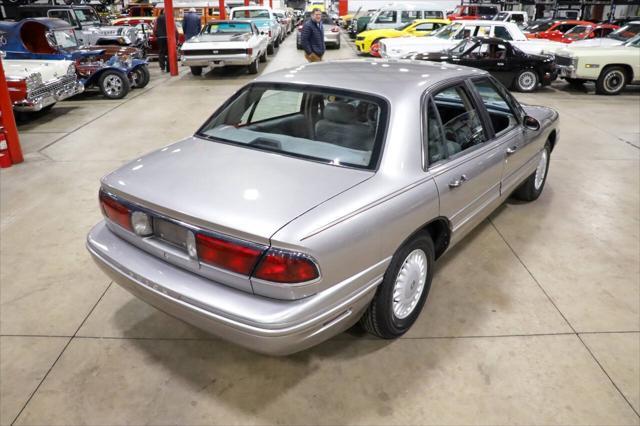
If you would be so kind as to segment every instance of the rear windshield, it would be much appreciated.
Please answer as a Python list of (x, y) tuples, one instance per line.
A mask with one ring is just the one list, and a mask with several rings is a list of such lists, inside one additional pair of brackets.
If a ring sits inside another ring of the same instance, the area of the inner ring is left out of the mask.
[(631, 38), (640, 33), (640, 24), (635, 23), (633, 24), (628, 24), (624, 26), (609, 34), (608, 37), (611, 38), (622, 41), (627, 40)]
[(259, 9), (257, 10), (237, 10), (233, 12), (232, 19), (270, 19), (269, 10), (265, 9), (261, 10)]
[(215, 142), (228, 143), (249, 148), (275, 152), (290, 156), (324, 162), (332, 165), (371, 169), (376, 168), (388, 115), (387, 104), (377, 97), (353, 92), (296, 85), (255, 83), (243, 89), (212, 116), (196, 135)]
[(252, 32), (251, 25), (250, 23), (214, 23), (208, 25), (203, 32), (205, 34), (214, 34), (239, 33), (243, 34)]

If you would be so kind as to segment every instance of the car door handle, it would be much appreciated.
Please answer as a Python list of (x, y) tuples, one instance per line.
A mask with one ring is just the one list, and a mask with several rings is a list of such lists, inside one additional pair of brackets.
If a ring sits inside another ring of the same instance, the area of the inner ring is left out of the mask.
[(464, 174), (460, 176), (460, 178), (454, 180), (449, 183), (449, 187), (452, 188), (456, 188), (460, 186), (469, 179)]
[(511, 155), (515, 153), (516, 152), (518, 148), (517, 146), (512, 146), (514, 147), (508, 147), (506, 151), (507, 155)]

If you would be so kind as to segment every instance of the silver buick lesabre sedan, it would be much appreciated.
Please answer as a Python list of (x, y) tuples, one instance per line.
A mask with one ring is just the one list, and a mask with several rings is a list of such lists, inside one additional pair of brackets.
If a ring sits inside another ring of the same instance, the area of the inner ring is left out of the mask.
[(419, 316), (430, 288), (436, 260), (511, 195), (523, 200), (536, 200), (544, 188), (551, 154), (558, 140), (558, 114), (550, 108), (520, 105), (503, 86), (484, 71), (431, 62), (350, 60), (305, 65), (263, 76), (242, 88), (217, 110), (193, 136), (135, 160), (103, 178), (98, 198), (105, 218), (90, 231), (87, 246), (96, 261), (115, 282), (151, 305), (220, 337), (259, 352), (280, 355), (296, 352), (328, 339), (360, 321), (366, 330), (384, 339), (402, 336)]

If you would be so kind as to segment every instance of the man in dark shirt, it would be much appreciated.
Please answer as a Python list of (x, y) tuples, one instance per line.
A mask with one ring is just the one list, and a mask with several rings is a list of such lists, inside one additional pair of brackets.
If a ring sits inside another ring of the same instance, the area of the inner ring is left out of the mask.
[(188, 12), (184, 16), (182, 23), (182, 26), (185, 38), (185, 41), (199, 34), (201, 29), (201, 21), (200, 17), (196, 12), (195, 8), (190, 8)]
[[(169, 72), (169, 66), (167, 58), (168, 49), (167, 44), (167, 37), (166, 18), (164, 12), (155, 20), (155, 32), (157, 39), (159, 53), (158, 54), (158, 59), (159, 65), (162, 71)], [(175, 33), (174, 35), (177, 43), (178, 38), (178, 34), (177, 29), (174, 28)]]
[(322, 12), (317, 8), (312, 10), (311, 18), (303, 26), (301, 37), (301, 43), (305, 53), (305, 58), (310, 62), (314, 62), (321, 61), (325, 51), (326, 50), (324, 40), (324, 31), (322, 23)]

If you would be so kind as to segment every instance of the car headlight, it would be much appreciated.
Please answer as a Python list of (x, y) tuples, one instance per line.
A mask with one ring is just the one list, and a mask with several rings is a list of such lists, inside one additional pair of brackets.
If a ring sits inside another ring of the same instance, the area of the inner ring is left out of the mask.
[(36, 72), (31, 74), (26, 78), (26, 85), (27, 91), (31, 91), (31, 90), (35, 89), (43, 84), (42, 76), (40, 72)]

